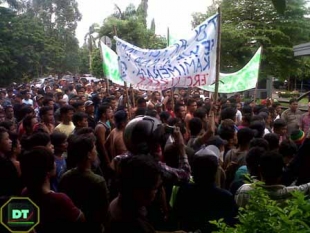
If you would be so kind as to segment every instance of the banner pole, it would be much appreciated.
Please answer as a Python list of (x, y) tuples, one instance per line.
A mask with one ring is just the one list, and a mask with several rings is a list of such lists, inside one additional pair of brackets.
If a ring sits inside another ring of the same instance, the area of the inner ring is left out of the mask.
[(221, 9), (222, 8), (218, 7), (218, 23), (217, 40), (217, 47), (216, 54), (217, 52), (216, 65), (216, 75), (215, 84), (214, 99), (214, 103), (216, 103), (218, 98), (219, 81), (220, 71), (220, 62), (221, 44)]
[(253, 100), (255, 104), (256, 100), (258, 85), (259, 73), (261, 65), (261, 61), (262, 59), (261, 58), (263, 50), (263, 46), (261, 44), (261, 52), (258, 68), (258, 75), (256, 85), (254, 91), (254, 95)]
[[(173, 109), (175, 104), (174, 97), (174, 89), (175, 91), (174, 87), (171, 87), (171, 97)], [(170, 30), (168, 26), (167, 28), (167, 47), (171, 46), (170, 45)], [(166, 110), (165, 108), (164, 111)]]

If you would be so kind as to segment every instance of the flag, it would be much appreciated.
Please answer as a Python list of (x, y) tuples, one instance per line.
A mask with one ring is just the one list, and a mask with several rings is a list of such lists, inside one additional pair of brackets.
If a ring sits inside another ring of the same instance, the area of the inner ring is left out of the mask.
[(218, 23), (218, 14), (215, 14), (198, 26), (189, 34), (187, 39), (182, 39), (164, 49), (151, 50), (147, 49), (143, 49), (129, 43), (117, 37), (114, 37), (116, 41), (116, 50), (119, 57), (119, 66), (122, 80), (131, 84), (136, 88), (147, 90), (163, 90), (174, 87), (198, 87), (213, 84), (216, 74), (216, 55)]
[(124, 82), (121, 78), (119, 70), (118, 61), (118, 57), (116, 53), (102, 42), (101, 40), (100, 42), (100, 47), (103, 60), (103, 71), (107, 79), (111, 80), (113, 83), (124, 86)]
[[(251, 60), (240, 70), (234, 73), (227, 74), (221, 73), (220, 74), (219, 81), (220, 79), (218, 93), (233, 93), (240, 92), (251, 89), (256, 87), (257, 82), (259, 74), (259, 69), (261, 57), (262, 48), (260, 47), (255, 54)], [(201, 86), (200, 88), (207, 91), (214, 92), (215, 90), (215, 84), (211, 84), (213, 85), (209, 85)]]

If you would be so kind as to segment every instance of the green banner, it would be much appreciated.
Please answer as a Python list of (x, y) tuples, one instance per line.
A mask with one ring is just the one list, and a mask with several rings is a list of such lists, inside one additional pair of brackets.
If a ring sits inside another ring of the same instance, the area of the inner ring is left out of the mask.
[(114, 83), (120, 85), (124, 86), (124, 82), (121, 78), (119, 70), (118, 61), (118, 55), (111, 49), (102, 42), (100, 42), (100, 44), (103, 60), (103, 71), (105, 75), (106, 79), (107, 78)]
[[(240, 70), (234, 73), (226, 74), (220, 73), (220, 77), (219, 88), (218, 93), (233, 93), (240, 92), (251, 89), (256, 87), (257, 82), (259, 73), (259, 68), (262, 48), (260, 47), (255, 54), (251, 60)], [(215, 84), (210, 85), (206, 86), (201, 86), (200, 88), (207, 91), (214, 92), (215, 88)]]

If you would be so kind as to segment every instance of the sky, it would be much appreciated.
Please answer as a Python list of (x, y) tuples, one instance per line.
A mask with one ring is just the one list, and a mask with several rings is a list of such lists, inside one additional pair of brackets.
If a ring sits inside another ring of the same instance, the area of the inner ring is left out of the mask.
[[(152, 18), (155, 18), (156, 30), (156, 34), (166, 36), (167, 30), (169, 26), (170, 34), (176, 37), (183, 35), (191, 30), (191, 21), (193, 12), (206, 12), (207, 7), (212, 4), (212, 0), (148, 0), (148, 24), (150, 25)], [(88, 31), (89, 27), (94, 23), (97, 23), (101, 26), (104, 19), (114, 12), (114, 4), (117, 4), (123, 11), (131, 2), (137, 7), (142, 0), (77, 0), (79, 5), (79, 9), (82, 15), (82, 19), (78, 24), (76, 35), (81, 45), (83, 44), (85, 35)]]

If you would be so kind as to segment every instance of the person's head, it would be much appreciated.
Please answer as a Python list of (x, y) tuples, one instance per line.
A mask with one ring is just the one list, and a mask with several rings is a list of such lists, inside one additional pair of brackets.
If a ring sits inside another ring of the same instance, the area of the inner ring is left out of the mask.
[(219, 164), (219, 160), (217, 156), (215, 155), (213, 151), (212, 151), (205, 148), (196, 153), (194, 156), (192, 168), (193, 179), (197, 185), (204, 185), (213, 184), (215, 181), (215, 176), (218, 169)]
[(11, 151), (12, 146), (12, 142), (10, 138), (9, 139), (9, 135), (8, 130), (3, 127), (0, 127), (0, 153), (5, 154)]
[(202, 122), (200, 118), (196, 117), (192, 118), (189, 122), (189, 127), (191, 136), (198, 136), (202, 129)]
[(248, 128), (243, 128), (239, 130), (237, 134), (238, 142), (239, 146), (243, 148), (249, 148), (251, 140), (254, 138), (254, 131), (252, 129)]
[(290, 99), (289, 104), (290, 110), (294, 112), (296, 111), (298, 107), (298, 103), (297, 99)]
[(128, 151), (134, 154), (147, 154), (151, 153), (152, 155), (156, 153), (162, 142), (164, 133), (165, 132), (164, 127), (160, 121), (156, 118), (147, 116), (139, 116), (128, 122), (125, 128), (124, 133), (124, 142)]
[(242, 124), (241, 122), (242, 126), (247, 127), (249, 127), (251, 122), (251, 115), (247, 114), (243, 115), (242, 116)]
[(290, 136), (290, 139), (299, 147), (303, 144), (306, 138), (306, 137), (305, 133), (301, 130), (297, 129), (298, 130), (293, 130)]
[(6, 106), (5, 109), (5, 115), (7, 119), (13, 119), (14, 117), (14, 110), (12, 105), (8, 105), (10, 106)]
[(29, 115), (24, 118), (22, 122), (24, 130), (25, 130), (27, 135), (28, 135), (32, 134), (34, 126), (38, 123), (37, 118), (35, 116), (31, 115)]
[(62, 122), (68, 122), (72, 121), (73, 113), (74, 115), (75, 110), (72, 106), (68, 105), (61, 107), (60, 110), (60, 114)]
[(85, 109), (85, 113), (90, 114), (90, 115), (94, 114), (95, 109), (93, 101), (89, 100), (84, 103)]
[(264, 139), (268, 142), (269, 146), (269, 150), (273, 151), (274, 150), (278, 150), (279, 146), (279, 141), (280, 139), (278, 134), (273, 133), (269, 133), (270, 134), (266, 134), (264, 137)]
[(285, 136), (287, 133), (287, 125), (285, 121), (286, 120), (280, 119), (276, 119), (278, 120), (275, 120), (273, 125), (274, 129), (274, 133), (278, 134), (280, 136)]
[(74, 106), (75, 112), (85, 112), (85, 106), (83, 101), (78, 101), (72, 104), (73, 108)]
[(51, 151), (53, 154), (54, 152), (54, 148), (52, 144), (51, 143), (50, 135), (47, 133), (42, 132), (38, 132), (33, 134), (26, 139), (21, 142), (22, 143), (22, 147), (26, 150), (30, 150), (35, 147), (40, 146), (45, 147)]
[(269, 150), (269, 145), (268, 141), (264, 140), (266, 139), (260, 138), (253, 138), (255, 139), (251, 140), (250, 144), (250, 148), (259, 147), (263, 148), (265, 151)]
[(144, 116), (146, 113), (147, 109), (145, 108), (137, 108), (135, 112), (135, 116)]
[(67, 142), (67, 138), (66, 134), (59, 132), (55, 132), (50, 135), (51, 142), (54, 147), (54, 154), (58, 155), (63, 153), (67, 151), (68, 144)]
[(158, 91), (154, 91), (152, 94), (152, 100), (155, 101), (160, 101), (160, 99), (161, 97), (159, 92)]
[(0, 126), (1, 126), (7, 129), (9, 133), (15, 133), (16, 131), (16, 125), (11, 121), (3, 121), (5, 122), (0, 122)]
[(167, 123), (170, 117), (170, 114), (166, 111), (164, 111), (159, 114), (160, 119), (163, 123)]
[(229, 145), (235, 145), (238, 143), (237, 132), (237, 130), (234, 121), (233, 121), (230, 119), (225, 119), (227, 120), (223, 120), (219, 129), (219, 136), (223, 139), (227, 141)]
[(173, 108), (173, 102), (171, 98), (169, 98), (166, 103), (166, 106), (165, 106), (168, 111), (171, 111)]
[(51, 98), (45, 98), (42, 103), (44, 105), (42, 106), (47, 106), (52, 108), (53, 110), (54, 108), (54, 100)]
[(28, 192), (32, 195), (37, 195), (42, 193), (42, 185), (52, 177), (56, 175), (56, 168), (53, 154), (50, 150), (45, 147), (39, 146), (41, 147), (36, 147), (27, 152), (20, 157), (20, 165), (22, 177), (23, 180)]
[(255, 138), (262, 138), (264, 135), (265, 127), (265, 123), (261, 121), (256, 120), (256, 121), (251, 122), (250, 127), (251, 129), (255, 131)]
[(12, 142), (12, 145), (10, 153), (9, 153), (11, 156), (16, 155), (14, 156), (20, 155), (21, 151), (21, 146), (18, 135), (19, 134), (15, 133), (9, 132), (9, 137)]
[(74, 113), (74, 114), (72, 118), (72, 121), (75, 127), (79, 128), (88, 127), (88, 115), (86, 113), (82, 112), (78, 112)]
[(187, 108), (188, 112), (193, 113), (197, 110), (197, 103), (195, 99), (189, 99), (187, 102)]
[(117, 111), (114, 115), (114, 121), (117, 129), (124, 129), (127, 123), (128, 116), (126, 112), (127, 111), (121, 110)]
[(220, 153), (224, 153), (225, 149), (225, 145), (227, 144), (227, 141), (222, 139), (220, 136), (216, 135), (211, 137), (210, 137), (207, 142), (206, 144), (207, 146), (212, 145), (216, 146), (220, 151)]
[(275, 110), (278, 115), (281, 114), (282, 110), (281, 105), (279, 102), (274, 102), (272, 105), (272, 106)]
[(267, 151), (260, 147), (252, 147), (248, 152), (246, 156), (246, 162), (249, 173), (252, 176), (259, 177), (260, 173), (259, 174), (260, 159), (261, 155), (265, 153)]
[(156, 194), (162, 183), (161, 175), (161, 171), (159, 165), (154, 159), (149, 156), (133, 156), (125, 159), (121, 161), (120, 166), (120, 171), (118, 177), (118, 183), (120, 196), (127, 204), (139, 207), (145, 206), (149, 206), (155, 198)]
[(203, 127), (206, 128), (206, 126), (208, 119), (207, 110), (205, 108), (201, 107), (199, 108), (195, 111), (193, 115), (194, 115), (194, 117), (200, 118), (203, 124)]
[(236, 121), (236, 109), (231, 107), (228, 107), (224, 109), (221, 112), (221, 120), (232, 119), (230, 120)]
[(284, 163), (286, 166), (290, 164), (290, 163), (297, 153), (298, 152), (298, 148), (296, 144), (291, 140), (283, 140), (280, 145), (279, 148), (279, 153), (282, 155)]
[(68, 161), (75, 166), (81, 166), (90, 165), (97, 160), (97, 153), (95, 143), (92, 137), (90, 137), (86, 135), (75, 135), (69, 140), (68, 141), (68, 149), (67, 147)]
[(117, 103), (115, 96), (109, 96), (106, 100), (107, 104), (109, 104), (111, 106), (112, 110), (115, 110)]
[(48, 106), (43, 106), (45, 107), (41, 107), (39, 112), (39, 116), (42, 121), (42, 122), (47, 123), (53, 123), (54, 119), (54, 112), (53, 108), (52, 108)]
[(283, 173), (284, 164), (283, 160), (282, 155), (276, 152), (271, 151), (264, 153), (260, 158), (260, 173), (263, 181), (268, 185), (274, 185), (279, 184)]
[(110, 105), (104, 104), (105, 105), (101, 105), (98, 109), (97, 116), (99, 120), (103, 120), (107, 121), (112, 119), (113, 115), (113, 113), (112, 109)]
[(175, 116), (183, 120), (185, 119), (186, 112), (185, 107), (185, 105), (181, 104), (176, 104), (174, 108), (174, 110)]
[(144, 110), (147, 106), (146, 105), (147, 101), (142, 97), (139, 97), (137, 100), (137, 108), (144, 108)]

